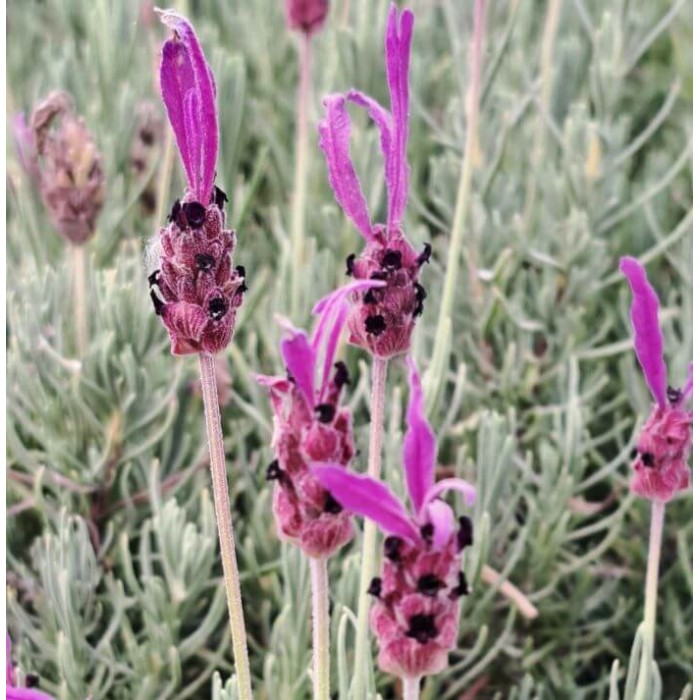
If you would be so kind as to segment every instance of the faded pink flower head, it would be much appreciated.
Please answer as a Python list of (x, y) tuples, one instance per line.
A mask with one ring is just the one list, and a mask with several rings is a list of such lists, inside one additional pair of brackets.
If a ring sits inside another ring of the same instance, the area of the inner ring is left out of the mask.
[[(416, 317), (422, 313), (426, 292), (418, 281), (421, 266), (429, 260), (431, 248), (428, 244), (419, 255), (407, 241), (402, 229), (402, 221), (406, 205), (410, 169), (406, 156), (409, 127), (409, 68), (413, 15), (409, 10), (399, 14), (393, 3), (389, 13), (386, 37), (386, 66), (391, 108), (390, 113), (371, 98), (355, 90), (329, 96), (324, 101), (326, 118), (319, 124), (320, 146), (325, 155), (331, 187), (339, 204), (366, 240), (365, 250), (360, 256), (350, 255), (347, 261), (347, 273), (357, 279), (378, 279), (386, 282), (384, 289), (353, 295), (353, 307), (348, 320), (351, 342), (366, 349), (377, 357), (388, 358), (408, 351)], [(350, 157), (349, 148), (351, 122), (346, 107), (348, 101), (363, 107), (379, 129), (381, 147), (385, 162), (385, 178), (387, 190), (387, 223), (373, 226), (360, 183)]]
[(160, 73), (161, 91), (187, 178), (187, 188), (184, 197), (173, 205), (167, 227), (161, 228), (159, 235), (159, 266), (149, 277), (154, 308), (169, 332), (172, 353), (181, 355), (201, 352), (215, 354), (224, 349), (232, 337), (237, 309), (241, 304), (246, 287), (244, 267), (232, 267), (232, 255), (235, 245), (235, 233), (224, 228), (225, 220), (224, 207), (227, 197), (214, 183), (218, 144), (218, 129), (215, 86), (212, 74), (193, 28), (183, 17), (172, 11), (162, 11), (161, 18), (174, 34), (163, 46)]
[(25, 678), (25, 687), (17, 687), (17, 674), (11, 660), (12, 643), (8, 633), (6, 636), (6, 700), (53, 700), (53, 698), (44, 692), (37, 690), (34, 686), (38, 681), (37, 677), (29, 674)]
[(408, 429), (404, 445), (404, 468), (407, 490), (413, 508), (408, 513), (397, 497), (381, 482), (370, 477), (353, 474), (334, 464), (315, 464), (311, 470), (323, 485), (344, 508), (375, 521), (386, 534), (382, 575), (374, 579), (368, 592), (377, 598), (369, 617), (379, 645), (379, 665), (384, 671), (403, 677), (414, 678), (437, 673), (446, 667), (448, 654), (457, 643), (460, 596), (468, 594), (468, 586), (462, 568), (462, 550), (472, 544), (472, 522), (466, 515), (455, 521), (452, 509), (439, 497), (448, 490), (460, 490), (468, 506), (474, 503), (476, 493), (472, 486), (457, 477), (434, 482), (436, 451), (434, 435), (424, 415), (420, 379), (413, 362), (409, 360), (410, 396), (407, 412)]
[(329, 6), (328, 0), (285, 0), (285, 4), (287, 23), (288, 27), (292, 30), (298, 30), (307, 34), (311, 34), (317, 31), (322, 27), (328, 12)]
[(686, 409), (686, 403), (692, 393), (692, 363), (686, 384), (681, 390), (667, 386), (666, 369), (663, 357), (663, 339), (658, 318), (659, 300), (648, 280), (643, 266), (633, 257), (623, 257), (620, 262), (620, 270), (628, 279), (632, 292), (630, 317), (634, 333), (635, 350), (647, 383), (655, 402), (652, 412), (640, 432), (632, 465), (631, 489), (636, 494), (649, 499), (665, 502), (670, 500), (680, 491), (688, 487), (690, 479), (690, 472), (687, 464), (692, 445), (692, 412)]
[(31, 117), (31, 127), (39, 171), (39, 185), (42, 199), (53, 223), (60, 235), (69, 242), (78, 245), (83, 244), (94, 235), (98, 217), (103, 207), (105, 192), (105, 177), (101, 157), (92, 135), (87, 128), (83, 119), (76, 115), (72, 98), (65, 92), (53, 91), (34, 110)]
[(286, 336), (281, 343), (281, 351), (287, 370), (287, 377), (258, 376), (258, 381), (269, 388), (274, 415), (274, 432), (272, 444), (276, 457), (267, 469), (267, 479), (275, 482), (273, 508), (280, 536), (298, 544), (309, 557), (328, 557), (353, 537), (351, 517), (312, 474), (309, 467), (312, 462), (333, 462), (345, 469), (355, 455), (351, 413), (339, 405), (342, 388), (348, 381), (347, 369), (342, 361), (332, 364), (348, 311), (346, 297), (349, 293), (383, 286), (381, 281), (359, 281), (335, 291), (320, 301), (313, 311), (320, 316), (311, 340), (302, 331), (283, 320)]

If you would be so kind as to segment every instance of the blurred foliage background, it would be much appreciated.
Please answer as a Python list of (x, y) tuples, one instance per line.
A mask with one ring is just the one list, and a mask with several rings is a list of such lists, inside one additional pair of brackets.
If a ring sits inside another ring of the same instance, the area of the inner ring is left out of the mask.
[[(629, 295), (616, 266), (620, 254), (639, 255), (660, 295), (670, 380), (682, 383), (691, 354), (691, 2), (664, 0), (489, 0), (479, 137), (447, 364), (428, 386), (443, 473), (456, 473), (478, 484), (476, 545), (466, 564), (473, 591), (463, 606), (460, 643), (448, 670), (425, 683), (424, 698), (608, 698), (611, 663), (618, 657), (623, 677), (642, 609), (649, 505), (627, 494), (630, 450), (651, 403), (632, 351), (627, 318)], [(145, 247), (184, 185), (164, 128), (140, 166), (133, 151), (146, 112), (163, 119), (154, 70), (165, 34), (148, 3), (137, 0), (12, 0), (7, 7), (9, 112), (28, 112), (53, 88), (68, 90), (98, 142), (107, 176), (107, 200), (88, 253), (89, 346), (84, 358), (76, 357), (69, 250), (52, 228), (31, 178), (23, 171), (8, 138), (8, 461), (7, 619), (22, 669), (40, 674), (43, 688), (64, 699), (234, 698), (232, 668), (195, 361), (170, 357), (166, 335), (152, 311), (142, 258)], [(289, 700), (311, 697), (308, 571), (298, 551), (277, 541), (264, 469), (270, 458), (271, 418), (266, 397), (250, 376), (281, 369), (274, 312), (288, 312), (297, 65), (295, 38), (285, 28), (282, 0), (191, 0), (179, 3), (199, 32), (217, 82), (221, 135), (218, 183), (229, 194), (228, 219), (238, 232), (236, 263), (246, 265), (249, 289), (232, 345), (222, 356), (223, 419), (256, 697)], [(412, 62), (411, 183), (406, 232), (416, 246), (429, 240), (435, 252), (423, 280), (429, 296), (414, 338), (414, 356), (424, 370), (432, 355), (466, 126), (464, 110), (472, 4), (463, 0), (413, 0), (416, 17)], [(319, 121), (323, 94), (354, 86), (387, 103), (382, 53), (387, 0), (332, 0), (329, 20), (314, 41), (312, 120)], [(689, 493), (669, 505), (664, 536), (656, 653), (667, 698), (679, 698), (692, 670), (691, 501)], [(309, 326), (312, 303), (344, 279), (344, 260), (361, 242), (332, 199), (320, 151), (311, 146), (306, 234), (310, 250), (304, 276), (302, 325)], [(360, 539), (331, 561), (333, 685), (344, 700), (350, 678)], [(356, 113), (353, 152), (374, 213), (383, 212), (383, 176), (377, 133)], [(384, 472), (401, 489), (400, 452), (406, 391), (402, 366), (391, 367)], [(367, 452), (368, 357), (347, 346), (360, 457)], [(479, 574), (484, 562), (519, 587), (539, 610), (530, 621)], [(399, 697), (394, 679), (376, 673), (376, 692), (384, 698)]]

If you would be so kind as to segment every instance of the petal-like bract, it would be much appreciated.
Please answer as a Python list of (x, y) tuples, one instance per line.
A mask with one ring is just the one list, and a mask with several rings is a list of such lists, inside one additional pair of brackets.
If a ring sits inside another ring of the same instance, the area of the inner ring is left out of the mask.
[(351, 160), (349, 151), (351, 128), (351, 119), (345, 107), (345, 97), (341, 95), (331, 95), (324, 100), (325, 118), (319, 125), (319, 144), (326, 158), (330, 183), (338, 203), (349, 218), (353, 221), (360, 232), (369, 243), (373, 238), (373, 231), (368, 208), (359, 179)]
[(647, 277), (643, 266), (633, 257), (623, 257), (620, 262), (620, 270), (628, 279), (633, 295), (630, 311), (630, 317), (634, 332), (634, 343), (637, 356), (644, 373), (649, 388), (657, 404), (663, 408), (666, 404), (666, 392), (667, 388), (666, 369), (663, 357), (663, 339), (658, 318), (659, 300)]
[(174, 36), (163, 45), (160, 73), (161, 91), (187, 176), (188, 185), (198, 201), (207, 206), (212, 195), (218, 149), (218, 130), (216, 100), (216, 90), (211, 71), (207, 63), (194, 30), (186, 19), (172, 10), (161, 12), (161, 20), (174, 31)]
[(409, 517), (400, 501), (383, 483), (370, 477), (350, 473), (339, 465), (315, 464), (312, 468), (313, 473), (343, 507), (357, 514), (372, 520), (386, 533), (416, 542), (420, 541), (418, 529)]
[(409, 167), (406, 154), (409, 131), (409, 74), (410, 50), (414, 17), (410, 11), (398, 12), (393, 2), (390, 9), (386, 37), (386, 66), (393, 123), (392, 146), (387, 171), (388, 211), (387, 223), (390, 229), (399, 225), (405, 209), (408, 189)]
[(419, 374), (413, 360), (408, 358), (410, 392), (406, 419), (408, 425), (408, 429), (404, 443), (404, 465), (407, 488), (413, 505), (414, 514), (418, 514), (423, 506), (426, 496), (434, 481), (434, 468), (436, 453), (434, 434), (424, 415), (423, 406), (423, 396)]

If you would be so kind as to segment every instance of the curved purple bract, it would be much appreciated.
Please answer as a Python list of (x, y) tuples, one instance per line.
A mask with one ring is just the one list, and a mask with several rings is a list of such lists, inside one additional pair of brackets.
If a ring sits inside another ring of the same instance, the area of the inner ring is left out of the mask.
[(174, 36), (163, 45), (160, 73), (161, 92), (187, 177), (188, 186), (198, 201), (206, 206), (210, 201), (213, 191), (218, 151), (218, 126), (216, 102), (216, 89), (210, 67), (207, 63), (194, 30), (186, 19), (172, 10), (160, 12), (161, 20), (173, 31)]
[(637, 356), (645, 376), (647, 384), (657, 404), (661, 407), (666, 406), (666, 395), (667, 387), (666, 368), (663, 357), (663, 339), (658, 318), (659, 302), (657, 295), (648, 280), (643, 265), (633, 257), (623, 257), (620, 262), (619, 269), (627, 278), (633, 295), (630, 311), (630, 317), (634, 332), (634, 344)]
[(325, 117), (319, 125), (319, 144), (326, 158), (330, 183), (339, 204), (367, 241), (372, 243), (375, 234), (361, 185), (350, 156), (351, 121), (345, 104), (350, 101), (365, 109), (380, 131), (380, 144), (385, 163), (385, 177), (387, 192), (387, 228), (391, 230), (399, 228), (405, 211), (410, 170), (407, 157), (407, 146), (409, 131), (409, 76), (410, 50), (414, 18), (412, 12), (407, 10), (400, 13), (392, 2), (389, 14), (385, 42), (386, 71), (391, 107), (390, 113), (373, 99), (356, 90), (328, 96), (324, 101)]
[(424, 504), (426, 496), (434, 482), (434, 467), (436, 455), (435, 438), (432, 430), (424, 415), (423, 404), (423, 396), (420, 378), (414, 361), (409, 357), (407, 361), (409, 376), (409, 386), (410, 390), (406, 418), (408, 429), (405, 437), (403, 454), (405, 475), (408, 493), (412, 502), (414, 514), (419, 514)]
[(312, 473), (343, 507), (354, 513), (373, 520), (386, 534), (398, 536), (410, 541), (419, 542), (420, 536), (417, 528), (398, 499), (385, 484), (368, 476), (361, 476), (350, 472), (339, 465), (329, 464), (313, 464)]
[(399, 225), (403, 217), (407, 200), (408, 182), (410, 172), (407, 157), (407, 146), (409, 131), (409, 75), (410, 53), (414, 16), (410, 11), (398, 12), (393, 2), (390, 9), (386, 37), (386, 66), (393, 124), (392, 145), (387, 167), (388, 213), (387, 223), (390, 229)]
[(283, 323), (287, 336), (281, 341), (281, 353), (288, 371), (293, 376), (297, 386), (306, 400), (309, 407), (312, 411), (315, 403), (315, 380), (316, 354), (309, 343), (306, 333), (296, 328), (290, 323)]
[(368, 208), (360, 182), (351, 159), (349, 149), (351, 130), (351, 121), (345, 106), (345, 97), (341, 95), (332, 95), (324, 99), (325, 119), (319, 123), (319, 144), (326, 158), (329, 181), (338, 203), (346, 214), (353, 222), (365, 239), (370, 242), (373, 238), (373, 231)]

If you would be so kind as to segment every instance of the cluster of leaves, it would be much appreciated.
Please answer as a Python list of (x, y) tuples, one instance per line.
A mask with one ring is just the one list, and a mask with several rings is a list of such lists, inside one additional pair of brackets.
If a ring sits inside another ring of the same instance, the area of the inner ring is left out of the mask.
[[(476, 546), (466, 566), (473, 593), (463, 607), (462, 638), (448, 671), (425, 683), (424, 698), (607, 698), (613, 660), (622, 679), (642, 611), (649, 507), (627, 495), (627, 465), (635, 433), (650, 404), (631, 351), (626, 315), (628, 296), (615, 264), (621, 253), (640, 256), (661, 296), (670, 378), (683, 378), (691, 352), (690, 2), (494, 0), (489, 3), (478, 148), (447, 366), (427, 387), (443, 468), (478, 485)], [(8, 266), (8, 618), (21, 660), (61, 698), (234, 698), (232, 666), (194, 365), (169, 356), (166, 336), (150, 308), (141, 252), (183, 186), (167, 139), (144, 170), (134, 171), (131, 155), (139, 104), (158, 103), (154, 71), (163, 34), (146, 2), (94, 0), (17, 1), (8, 4), (8, 80), (13, 110), (28, 110), (52, 88), (70, 91), (104, 155), (109, 194), (96, 237), (88, 247), (90, 342), (85, 357), (76, 357), (69, 253), (53, 231), (33, 185), (9, 157)], [(239, 233), (238, 259), (251, 278), (234, 342), (223, 358), (234, 384), (223, 417), (252, 664), (261, 697), (309, 697), (309, 576), (300, 553), (277, 540), (264, 473), (272, 424), (266, 399), (251, 374), (280, 369), (272, 313), (288, 311), (291, 257), (288, 238), (294, 157), (295, 53), (279, 0), (179, 2), (197, 27), (216, 76), (222, 133), (218, 182), (230, 194), (229, 218)], [(431, 241), (435, 252), (424, 281), (429, 296), (416, 333), (414, 355), (423, 369), (432, 356), (466, 127), (464, 112), (471, 3), (419, 1), (412, 63), (411, 190), (407, 227), (412, 242)], [(313, 121), (319, 121), (321, 95), (351, 85), (384, 99), (382, 40), (387, 2), (337, 0), (315, 45)], [(667, 697), (679, 697), (691, 672), (691, 501), (686, 495), (669, 506), (664, 542), (656, 655)], [(342, 280), (344, 260), (360, 243), (332, 200), (321, 156), (315, 148), (309, 162), (307, 233), (310, 247), (302, 295), (304, 309)], [(352, 669), (353, 615), (360, 573), (357, 542), (332, 561), (334, 684), (345, 699)], [(373, 210), (381, 209), (382, 173), (375, 132), (363, 123), (353, 150)], [(385, 472), (398, 490), (404, 390), (399, 370), (391, 373)], [(348, 347), (360, 449), (366, 455), (369, 388), (366, 358)], [(525, 592), (540, 614), (530, 621), (480, 575), (484, 562)], [(377, 673), (376, 690), (383, 697), (396, 697), (392, 679)]]

